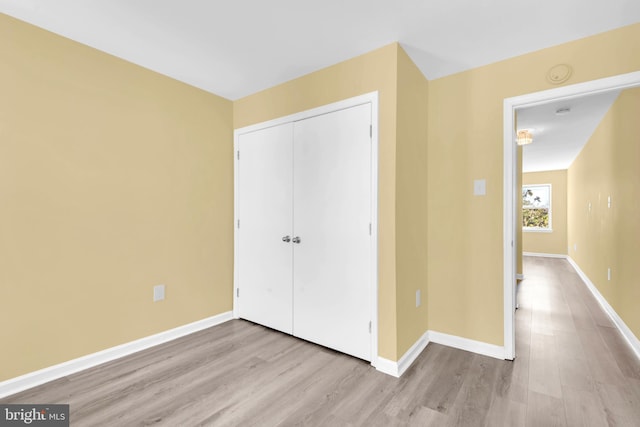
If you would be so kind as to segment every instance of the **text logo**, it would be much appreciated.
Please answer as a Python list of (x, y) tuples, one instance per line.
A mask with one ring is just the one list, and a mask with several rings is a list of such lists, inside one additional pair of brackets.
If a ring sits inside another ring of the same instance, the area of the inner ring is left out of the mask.
[(50, 427), (69, 427), (69, 405), (59, 404), (0, 404), (0, 427), (27, 426)]

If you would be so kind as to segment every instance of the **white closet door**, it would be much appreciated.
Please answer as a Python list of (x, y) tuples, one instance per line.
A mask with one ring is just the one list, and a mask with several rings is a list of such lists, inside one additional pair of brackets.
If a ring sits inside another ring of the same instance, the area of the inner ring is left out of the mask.
[(293, 123), (288, 123), (239, 136), (238, 148), (240, 153), (238, 186), (240, 226), (238, 230), (239, 258), (238, 296), (239, 317), (291, 334), (292, 330), (292, 243), (283, 241), (283, 237), (292, 235), (292, 151)]
[(294, 193), (293, 197), (294, 215), (294, 236), (300, 238), (300, 242), (294, 244), (294, 303), (294, 335), (366, 360), (371, 360), (371, 343), (369, 325), (371, 318), (371, 239), (369, 228), (371, 217), (371, 140), (370, 136), (371, 110), (370, 103), (296, 122), (294, 126)]

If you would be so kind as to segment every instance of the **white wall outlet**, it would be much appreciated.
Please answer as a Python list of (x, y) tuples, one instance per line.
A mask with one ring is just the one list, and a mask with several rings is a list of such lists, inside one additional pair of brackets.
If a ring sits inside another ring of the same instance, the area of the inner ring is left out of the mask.
[(417, 290), (416, 293), (416, 307), (419, 307), (421, 304), (421, 290)]
[(591, 213), (592, 207), (592, 206), (591, 202), (588, 202), (588, 212)]
[(482, 196), (486, 195), (486, 180), (484, 179), (477, 179), (479, 180), (474, 180), (474, 195), (478, 196)]
[(607, 280), (610, 281), (611, 279), (611, 268), (608, 268), (607, 273)]
[(611, 196), (608, 196), (608, 198), (607, 202), (608, 208), (611, 208)]
[(574, 243), (573, 248), (575, 249), (573, 250), (577, 252), (577, 243)]
[(160, 301), (165, 299), (165, 285), (155, 285), (153, 289), (153, 301), (155, 302)]

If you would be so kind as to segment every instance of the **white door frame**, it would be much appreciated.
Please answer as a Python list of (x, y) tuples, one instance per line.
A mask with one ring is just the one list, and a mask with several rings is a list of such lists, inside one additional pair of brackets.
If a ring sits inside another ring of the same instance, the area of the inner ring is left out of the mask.
[(378, 359), (378, 92), (375, 91), (319, 107), (245, 127), (234, 130), (234, 241), (234, 276), (233, 299), (233, 318), (239, 318), (238, 305), (238, 292), (239, 274), (237, 261), (239, 256), (238, 243), (239, 236), (238, 231), (239, 218), (238, 213), (239, 188), (238, 146), (240, 135), (285, 123), (293, 122), (337, 111), (367, 103), (371, 104), (372, 141), (371, 154), (371, 205), (372, 242), (371, 249), (371, 276), (372, 280), (371, 287), (371, 365), (375, 366)]
[(503, 184), (503, 248), (504, 306), (504, 358), (510, 360), (515, 359), (515, 312), (516, 254), (517, 198), (520, 191), (516, 192), (516, 149), (514, 124), (515, 110), (519, 108), (535, 106), (557, 100), (568, 99), (615, 90), (622, 90), (640, 85), (640, 71), (591, 81), (504, 99), (504, 134), (504, 146), (503, 157), (504, 161)]

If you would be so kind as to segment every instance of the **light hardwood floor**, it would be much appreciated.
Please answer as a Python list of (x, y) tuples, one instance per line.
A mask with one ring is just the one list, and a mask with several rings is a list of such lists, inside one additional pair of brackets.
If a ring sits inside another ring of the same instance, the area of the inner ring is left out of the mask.
[(279, 425), (346, 426), (640, 426), (640, 363), (566, 260), (525, 257), (525, 277), (519, 292), (520, 307), (516, 316), (518, 358), (514, 362), (502, 361), (431, 343), (401, 379), (381, 374), (364, 362), (245, 321), (235, 320), (101, 366), (44, 385), (4, 399), (2, 403), (70, 403), (72, 426), (127, 426), (150, 425), (185, 426), (275, 426)]

